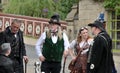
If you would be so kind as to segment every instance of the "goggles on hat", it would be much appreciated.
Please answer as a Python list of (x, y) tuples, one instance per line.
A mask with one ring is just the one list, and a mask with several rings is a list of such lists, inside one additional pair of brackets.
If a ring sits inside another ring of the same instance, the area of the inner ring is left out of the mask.
[(81, 28), (80, 28), (79, 32), (83, 31), (84, 29), (88, 30), (88, 27), (83, 27)]

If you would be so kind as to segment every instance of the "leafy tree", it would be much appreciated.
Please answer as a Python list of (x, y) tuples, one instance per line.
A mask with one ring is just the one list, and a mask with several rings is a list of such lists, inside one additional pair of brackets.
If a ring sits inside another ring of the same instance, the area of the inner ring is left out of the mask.
[(9, 0), (9, 3), (8, 4), (4, 6), (4, 8), (3, 12), (8, 13), (22, 15), (37, 17), (39, 17), (50, 18), (51, 16), (51, 15), (55, 14), (59, 14), (63, 20), (64, 19), (65, 19), (66, 16), (69, 12), (70, 11), (73, 4), (78, 2), (78, 0), (33, 0), (35, 1), (31, 0)]
[(120, 0), (105, 0), (104, 3), (104, 7), (107, 8), (113, 8), (113, 9), (119, 4)]

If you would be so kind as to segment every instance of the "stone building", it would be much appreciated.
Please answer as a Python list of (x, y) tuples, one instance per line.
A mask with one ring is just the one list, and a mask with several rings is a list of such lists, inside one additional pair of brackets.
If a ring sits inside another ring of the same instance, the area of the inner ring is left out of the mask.
[(70, 41), (74, 39), (75, 39), (80, 28), (87, 25), (87, 24), (92, 22), (95, 21), (101, 12), (104, 12), (106, 24), (107, 24), (106, 27), (107, 32), (108, 32), (113, 40), (113, 48), (115, 49), (119, 49), (120, 43), (120, 16), (117, 15), (115, 10), (105, 9), (103, 5), (103, 2), (96, 2), (93, 0), (80, 0), (78, 4), (77, 5), (73, 5), (71, 12), (67, 15), (66, 20), (68, 24), (67, 30), (68, 32), (69, 39)]

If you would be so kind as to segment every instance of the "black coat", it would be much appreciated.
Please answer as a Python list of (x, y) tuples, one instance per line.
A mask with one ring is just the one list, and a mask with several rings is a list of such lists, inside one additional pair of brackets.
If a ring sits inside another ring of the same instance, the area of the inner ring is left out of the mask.
[[(90, 47), (88, 62), (88, 68), (87, 69), (88, 73), (112, 73), (112, 51), (111, 53), (112, 45), (112, 41), (108, 34), (105, 32), (101, 32), (94, 38), (94, 42), (91, 48)], [(91, 55), (90, 53), (91, 51)]]
[[(11, 27), (7, 27), (6, 30), (0, 33), (0, 42), (1, 40), (0, 45), (3, 43), (8, 43), (12, 44), (14, 41), (14, 36), (13, 38), (14, 34), (12, 34), (9, 28)], [(23, 32), (19, 30), (17, 34), (17, 35), (19, 38), (20, 45), (19, 46), (20, 51), (21, 55), (20, 56), (21, 58), (26, 55), (25, 44), (24, 43), (23, 36)], [(11, 48), (13, 48), (12, 45)]]
[(0, 73), (14, 73), (13, 68), (13, 63), (11, 59), (4, 55), (0, 54)]
[[(19, 52), (19, 56), (17, 57), (18, 58), (14, 57), (14, 52), (13, 54), (14, 48), (13, 50), (14, 46), (12, 46), (14, 42), (15, 37), (13, 33), (12, 34), (9, 28), (11, 27), (7, 27), (6, 30), (0, 33), (0, 42), (1, 40), (0, 45), (3, 43), (10, 43), (11, 47), (11, 55), (10, 53), (9, 58), (11, 58), (14, 62), (14, 69), (16, 70), (20, 70), (16, 68), (19, 67), (17, 68), (21, 68), (22, 69), (22, 73), (23, 71), (23, 56), (26, 56), (25, 43), (24, 45), (23, 35), (22, 31), (19, 30), (16, 35), (17, 35), (17, 36), (19, 40), (18, 39), (19, 46), (17, 48)], [(17, 61), (19, 62), (16, 62)], [(16, 67), (16, 66), (17, 66), (17, 67)]]

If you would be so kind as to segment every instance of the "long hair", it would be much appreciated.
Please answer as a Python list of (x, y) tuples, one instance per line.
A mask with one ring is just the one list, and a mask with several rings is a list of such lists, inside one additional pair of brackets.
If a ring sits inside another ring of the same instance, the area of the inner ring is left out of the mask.
[[(80, 43), (82, 41), (82, 37), (80, 35), (83, 30), (87, 30), (88, 32), (88, 28), (86, 27), (82, 27), (82, 29), (81, 27), (77, 36), (77, 43)], [(91, 38), (88, 34), (88, 38), (85, 40), (89, 40), (87, 39)]]
[[(62, 38), (63, 32), (63, 30), (62, 32), (61, 27), (58, 27), (58, 31), (57, 35), (61, 41)], [(47, 27), (46, 26), (44, 30), (46, 33), (48, 38), (52, 37), (51, 36), (51, 32), (49, 28)]]

